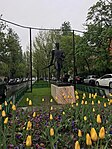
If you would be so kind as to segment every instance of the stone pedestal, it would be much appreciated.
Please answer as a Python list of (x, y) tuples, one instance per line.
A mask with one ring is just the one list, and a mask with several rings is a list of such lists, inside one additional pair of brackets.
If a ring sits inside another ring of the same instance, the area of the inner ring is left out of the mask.
[(62, 86), (58, 86), (54, 84), (51, 84), (51, 94), (52, 96), (58, 104), (66, 104), (75, 103), (76, 99), (75, 101), (74, 90), (74, 86), (70, 85), (72, 86), (64, 86), (66, 85)]

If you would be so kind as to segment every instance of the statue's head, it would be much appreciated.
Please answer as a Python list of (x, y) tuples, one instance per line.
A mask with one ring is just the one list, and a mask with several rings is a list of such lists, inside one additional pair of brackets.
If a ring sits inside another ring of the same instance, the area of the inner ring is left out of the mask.
[(60, 50), (59, 49), (59, 43), (55, 43), (56, 49)]

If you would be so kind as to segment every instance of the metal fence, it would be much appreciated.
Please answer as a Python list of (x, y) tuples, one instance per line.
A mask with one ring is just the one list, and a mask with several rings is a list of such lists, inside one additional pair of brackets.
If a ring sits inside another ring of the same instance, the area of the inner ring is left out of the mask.
[(76, 87), (76, 89), (89, 93), (93, 93), (93, 94), (97, 93), (98, 96), (103, 96), (101, 97), (105, 96), (106, 98), (106, 94), (104, 89), (97, 87), (90, 86), (86, 86), (81, 84), (77, 84)]
[(12, 105), (10, 104), (11, 100), (13, 104), (17, 104), (20, 99), (21, 99), (24, 94), (28, 89), (28, 86), (24, 86), (26, 87), (23, 87), (16, 92), (15, 94), (10, 97), (5, 99), (5, 100), (7, 103), (7, 104), (6, 106), (4, 102), (2, 105), (2, 109), (4, 109), (7, 114), (9, 113)]

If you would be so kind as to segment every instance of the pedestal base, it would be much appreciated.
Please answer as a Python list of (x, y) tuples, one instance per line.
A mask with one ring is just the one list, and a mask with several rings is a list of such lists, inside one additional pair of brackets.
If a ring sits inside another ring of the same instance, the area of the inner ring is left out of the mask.
[(76, 100), (74, 94), (74, 86), (59, 86), (52, 84), (51, 85), (51, 94), (52, 96), (58, 104), (66, 104), (75, 103)]

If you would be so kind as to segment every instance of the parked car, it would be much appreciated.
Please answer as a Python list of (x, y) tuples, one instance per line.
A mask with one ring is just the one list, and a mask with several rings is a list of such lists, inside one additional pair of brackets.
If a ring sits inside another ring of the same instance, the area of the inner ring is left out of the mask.
[(15, 85), (16, 83), (16, 79), (9, 79), (8, 84), (9, 85)]
[[(75, 82), (76, 84), (80, 84), (83, 83), (83, 78), (79, 76), (75, 76)], [(73, 83), (73, 78), (71, 76), (68, 78), (68, 82)]]
[(0, 104), (4, 102), (6, 97), (7, 89), (6, 84), (0, 77)]
[(97, 79), (95, 84), (97, 85), (95, 86), (106, 86), (112, 89), (112, 74), (106, 74), (104, 75), (98, 79)]
[(98, 80), (98, 76), (96, 75), (89, 75), (84, 79), (84, 83), (87, 84), (91, 85), (95, 85), (95, 82), (97, 78)]

